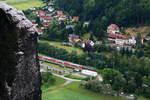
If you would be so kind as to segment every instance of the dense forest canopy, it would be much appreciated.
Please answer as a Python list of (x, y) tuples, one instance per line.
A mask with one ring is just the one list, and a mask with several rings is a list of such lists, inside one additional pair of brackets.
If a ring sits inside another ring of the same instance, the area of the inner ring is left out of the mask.
[(59, 8), (63, 9), (65, 11), (74, 16), (80, 16), (80, 17), (81, 20), (86, 21), (88, 20), (92, 21), (91, 26), (95, 26), (104, 27), (109, 24), (111, 23), (115, 23), (119, 25), (124, 27), (131, 26), (146, 25), (150, 23), (150, 0), (57, 0), (56, 2)]

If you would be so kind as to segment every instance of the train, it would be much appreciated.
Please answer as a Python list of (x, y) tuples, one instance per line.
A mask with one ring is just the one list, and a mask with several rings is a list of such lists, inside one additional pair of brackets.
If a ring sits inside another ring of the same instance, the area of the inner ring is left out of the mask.
[(45, 61), (52, 62), (58, 64), (59, 64), (70, 67), (82, 70), (82, 69), (93, 70), (94, 70), (94, 69), (81, 65), (72, 63), (70, 62), (59, 60), (54, 58), (43, 56), (38, 56), (38, 59)]

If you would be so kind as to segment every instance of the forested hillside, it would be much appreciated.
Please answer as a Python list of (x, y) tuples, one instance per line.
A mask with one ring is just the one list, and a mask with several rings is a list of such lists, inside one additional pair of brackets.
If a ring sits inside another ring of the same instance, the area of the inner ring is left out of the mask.
[(83, 21), (91, 21), (90, 28), (91, 31), (97, 32), (95, 34), (99, 32), (103, 32), (109, 24), (113, 23), (117, 24), (122, 27), (136, 26), (149, 25), (150, 23), (150, 0), (57, 0), (56, 2), (59, 8), (63, 9), (65, 11), (74, 16), (80, 16), (80, 20)]

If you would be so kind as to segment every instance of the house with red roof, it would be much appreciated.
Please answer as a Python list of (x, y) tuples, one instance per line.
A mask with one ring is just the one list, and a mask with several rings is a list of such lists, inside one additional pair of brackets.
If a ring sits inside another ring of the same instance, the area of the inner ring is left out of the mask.
[(57, 10), (55, 13), (58, 17), (62, 15), (64, 15), (62, 11)]
[(38, 10), (40, 11), (37, 11), (38, 16), (45, 16), (47, 14), (42, 10)]
[(39, 25), (34, 21), (32, 21), (32, 23), (33, 27), (37, 27)]
[(54, 3), (50, 2), (49, 1), (48, 6), (54, 6)]
[(47, 24), (43, 24), (43, 27), (46, 28), (50, 25)]
[(131, 37), (121, 34), (122, 33), (117, 33), (115, 34), (112, 33), (108, 34), (108, 40), (110, 43), (114, 43), (114, 44), (123, 46), (124, 45), (135, 45), (136, 44), (136, 40), (134, 36), (129, 36)]
[(53, 12), (54, 10), (54, 8), (50, 6), (49, 8), (48, 6), (48, 11)]
[(67, 18), (67, 16), (62, 12), (64, 11), (60, 11), (59, 10), (55, 11), (55, 13), (59, 20), (66, 20)]
[(136, 44), (136, 40), (134, 36), (128, 36), (121, 33), (118, 26), (116, 24), (112, 24), (108, 26), (107, 31), (108, 35), (108, 39), (110, 43), (114, 43), (114, 44), (123, 46), (124, 45), (135, 45)]
[(43, 34), (43, 30), (41, 29), (37, 29), (39, 35)]
[(67, 18), (67, 16), (65, 15), (61, 15), (60, 17), (59, 15), (59, 20), (66, 20)]
[(93, 45), (94, 47), (94, 42), (93, 41), (88, 39), (89, 40), (83, 40), (82, 43), (82, 48), (84, 48), (84, 50), (89, 52), (92, 51)]
[(78, 35), (73, 34), (69, 34), (69, 37), (68, 38), (70, 43), (75, 43), (79, 41), (80, 41), (80, 39)]
[(78, 22), (79, 21), (79, 17), (78, 16), (74, 16), (72, 19), (73, 22)]
[(116, 34), (111, 33), (109, 34), (108, 35), (108, 39), (110, 43), (113, 43), (117, 45), (124, 45), (128, 43), (128, 37), (124, 35), (116, 33)]
[(115, 24), (110, 24), (112, 25), (109, 25), (107, 29), (107, 33), (112, 33), (113, 34), (121, 32), (120, 31), (119, 27)]
[(50, 16), (40, 16), (40, 21), (45, 22), (52, 22), (52, 17)]

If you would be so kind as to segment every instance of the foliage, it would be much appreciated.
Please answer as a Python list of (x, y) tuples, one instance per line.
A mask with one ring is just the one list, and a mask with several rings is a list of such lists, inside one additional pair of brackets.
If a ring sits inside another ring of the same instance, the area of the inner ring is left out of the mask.
[(124, 75), (119, 72), (119, 71), (112, 69), (107, 69), (107, 68), (103, 70), (102, 75), (103, 73), (104, 83), (111, 84), (113, 89), (119, 91), (124, 91), (121, 89), (123, 89), (126, 83), (126, 79), (122, 76)]
[[(61, 44), (60, 42), (55, 42), (55, 41), (41, 41), (41, 43), (48, 43), (49, 45), (55, 46), (55, 47), (62, 48), (62, 49), (65, 49), (66, 51), (70, 53), (75, 53), (79, 55), (81, 55), (84, 54), (83, 50), (79, 48), (76, 48), (80, 46), (80, 43), (75, 43), (74, 46), (66, 46)], [(78, 46), (76, 47), (76, 46)], [(75, 47), (74, 47), (75, 46)]]
[(147, 57), (142, 57), (138, 58), (137, 56), (133, 55), (124, 55), (120, 54), (117, 52), (113, 52), (112, 51), (111, 56), (105, 56), (98, 53), (86, 53), (82, 55), (78, 55), (71, 53), (69, 53), (65, 50), (64, 49), (55, 47), (48, 44), (42, 43), (40, 43), (39, 46), (39, 53), (45, 54), (51, 57), (68, 61), (76, 63), (94, 67), (98, 69), (100, 69), (107, 68), (102, 71), (102, 73), (104, 78), (104, 82), (105, 84), (109, 84), (113, 87), (111, 88), (119, 92), (124, 91), (122, 92), (128, 93), (132, 93), (141, 94), (145, 95), (149, 93), (149, 90), (148, 90), (150, 86), (148, 85), (147, 84), (148, 88), (146, 90), (142, 90), (146, 88), (144, 87), (143, 86), (144, 83), (143, 78), (145, 77), (149, 77), (150, 75), (150, 66), (149, 68), (150, 63), (150, 59)]
[(116, 49), (112, 47), (108, 46), (107, 46), (104, 44), (95, 44), (94, 47), (94, 51), (99, 52), (111, 52), (116, 51)]
[(72, 79), (83, 80), (85, 79), (85, 78), (74, 75), (70, 74), (64, 76), (70, 78)]
[[(116, 97), (107, 96), (100, 94), (95, 93), (87, 90), (88, 89), (84, 89), (79, 86), (80, 84), (80, 82), (74, 82), (72, 83), (67, 85), (60, 88), (61, 87), (56, 87), (55, 89), (45, 92), (42, 94), (42, 100), (52, 100), (50, 99), (57, 100), (127, 100), (126, 98)], [(141, 100), (143, 99), (138, 99)]]
[(50, 72), (43, 72), (42, 74), (41, 72), (42, 80), (42, 84), (43, 88), (47, 88), (53, 85), (54, 85), (54, 84), (56, 80), (55, 79)]
[(104, 84), (101, 82), (97, 80), (89, 80), (89, 81), (81, 83), (81, 87), (82, 87), (86, 89), (88, 89), (94, 92), (106, 95), (113, 95), (113, 93), (112, 88), (110, 84)]
[(37, 14), (29, 9), (30, 10), (25, 10), (24, 13), (29, 20), (34, 20), (32, 19), (37, 20), (38, 19)]
[(144, 96), (150, 98), (150, 76), (146, 77), (147, 76), (143, 77), (143, 88), (144, 88), (143, 92)]
[(91, 21), (91, 22), (86, 33), (89, 33), (91, 30), (96, 37), (102, 37), (106, 35), (106, 32), (104, 31), (109, 24), (113, 23), (118, 24), (118, 25), (123, 27), (136, 26), (145, 25), (150, 23), (150, 1), (148, 0), (108, 0), (102, 1), (104, 0), (57, 0), (56, 3), (59, 8), (67, 12), (73, 16), (80, 16), (81, 21)]
[[(104, 55), (99, 55), (95, 53), (85, 53), (81, 55), (77, 55), (76, 52), (70, 52), (72, 53), (67, 52), (65, 49), (60, 48), (50, 45), (47, 43), (39, 43), (39, 47), (38, 49), (39, 53), (47, 55), (51, 57), (53, 57), (59, 59), (70, 61), (76, 63), (90, 66), (94, 66), (98, 68), (103, 67), (104, 62), (103, 62), (105, 58), (106, 60), (106, 58), (102, 56)], [(97, 60), (94, 59), (97, 58)]]

